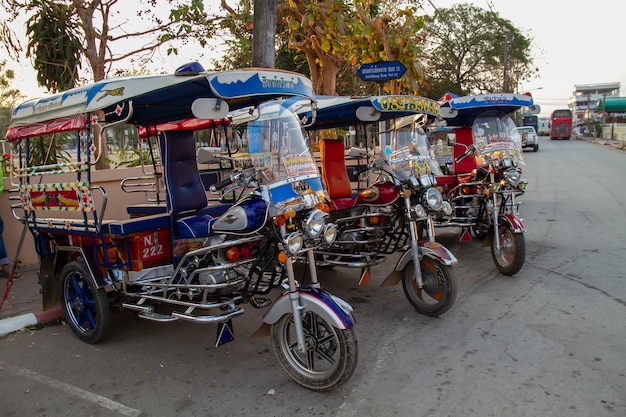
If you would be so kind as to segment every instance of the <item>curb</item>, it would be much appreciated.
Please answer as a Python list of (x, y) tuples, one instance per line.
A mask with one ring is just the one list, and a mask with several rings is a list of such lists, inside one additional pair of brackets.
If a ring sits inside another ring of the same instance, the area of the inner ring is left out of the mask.
[(26, 327), (41, 324), (46, 324), (51, 323), (63, 318), (63, 314), (62, 309), (59, 307), (51, 310), (25, 314), (7, 318), (0, 320), (0, 337), (10, 333), (18, 331)]

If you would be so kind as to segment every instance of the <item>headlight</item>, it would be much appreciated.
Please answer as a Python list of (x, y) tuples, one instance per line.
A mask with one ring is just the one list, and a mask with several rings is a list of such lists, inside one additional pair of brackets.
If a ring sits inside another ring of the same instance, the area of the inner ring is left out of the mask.
[(425, 200), (430, 208), (434, 210), (440, 211), (443, 200), (441, 193), (435, 188), (429, 188), (425, 194)]
[(306, 220), (304, 225), (307, 235), (314, 238), (319, 236), (322, 232), (324, 228), (326, 222), (325, 218), (328, 214), (318, 209), (316, 209), (311, 212)]
[(525, 191), (528, 185), (528, 182), (525, 180), (520, 180), (519, 185), (518, 183), (518, 187), (522, 192), (526, 192)]
[(444, 214), (448, 216), (449, 215), (452, 213), (452, 208), (449, 202), (447, 201), (443, 201), (442, 206), (442, 210), (444, 213)]
[(422, 205), (418, 204), (416, 205), (415, 205), (413, 209), (418, 218), (423, 218), (427, 216), (427, 215), (426, 211)]
[(333, 243), (335, 241), (337, 234), (337, 228), (335, 224), (333, 223), (329, 223), (324, 227), (324, 231), (323, 236), (325, 242), (329, 244)]
[(298, 232), (295, 232), (288, 235), (284, 240), (285, 247), (288, 253), (292, 255), (295, 255), (300, 252), (303, 246), (304, 240), (302, 234)]
[(508, 185), (512, 187), (516, 187), (519, 182), (521, 177), (521, 173), (519, 170), (515, 169), (511, 169), (505, 172), (505, 177)]
[(431, 176), (427, 175), (422, 175), (419, 180), (421, 185), (424, 187), (428, 187), (435, 184), (432, 183)]

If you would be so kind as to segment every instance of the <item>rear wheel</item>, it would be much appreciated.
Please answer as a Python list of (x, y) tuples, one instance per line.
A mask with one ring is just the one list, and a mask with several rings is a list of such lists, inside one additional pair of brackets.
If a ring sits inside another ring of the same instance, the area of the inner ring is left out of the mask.
[(305, 339), (305, 351), (301, 353), (298, 349), (294, 322), (292, 314), (286, 314), (276, 323), (271, 326), (271, 337), (273, 349), (283, 370), (300, 385), (315, 391), (329, 391), (342, 384), (350, 378), (356, 367), (358, 356), (357, 342), (352, 329), (337, 329), (323, 317), (309, 311), (304, 314), (302, 321)]
[(525, 237), (523, 233), (514, 233), (510, 226), (506, 225), (502, 225), (498, 227), (500, 248), (496, 250), (494, 238), (491, 247), (491, 251), (493, 260), (499, 271), (503, 274), (511, 276), (520, 271), (524, 264), (525, 260)]
[(415, 278), (414, 266), (412, 261), (407, 264), (404, 269), (402, 282), (405, 295), (417, 312), (429, 316), (438, 316), (444, 313), (450, 309), (456, 300), (457, 296), (457, 283), (450, 269), (440, 261), (434, 258), (424, 256), (420, 261), (421, 272), (424, 285), (420, 289)]
[(69, 326), (78, 338), (88, 343), (97, 343), (103, 338), (108, 328), (110, 313), (107, 294), (104, 288), (98, 288), (95, 281), (84, 262), (76, 261), (67, 264), (62, 270), (60, 276), (60, 292), (62, 309), (66, 320)]

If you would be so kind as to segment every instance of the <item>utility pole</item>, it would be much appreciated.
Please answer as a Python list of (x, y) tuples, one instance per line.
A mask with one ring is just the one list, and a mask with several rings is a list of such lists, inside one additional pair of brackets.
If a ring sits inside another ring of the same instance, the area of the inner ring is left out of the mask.
[(508, 42), (511, 37), (512, 36), (510, 32), (506, 31), (505, 30), (504, 54), (503, 61), (504, 61), (503, 84), (503, 92), (506, 93), (508, 92)]
[(275, 68), (275, 47), (276, 25), (276, 0), (254, 0), (254, 23), (252, 53), (252, 67)]

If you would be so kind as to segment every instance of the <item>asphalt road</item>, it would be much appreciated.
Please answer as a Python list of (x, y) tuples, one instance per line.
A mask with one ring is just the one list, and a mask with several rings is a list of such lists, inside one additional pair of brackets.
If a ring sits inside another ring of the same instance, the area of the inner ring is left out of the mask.
[(371, 285), (357, 287), (358, 271), (340, 269), (319, 271), (325, 288), (352, 303), (357, 319), (356, 332), (359, 344), (359, 362), (354, 376), (344, 385), (329, 393), (313, 393), (294, 384), (280, 369), (267, 339), (247, 340), (260, 323), (261, 312), (247, 306), (246, 313), (235, 321), (235, 342), (214, 348), (215, 327), (188, 323), (159, 324), (141, 320), (131, 311), (114, 312), (109, 337), (97, 346), (80, 342), (66, 326), (58, 325), (13, 334), (0, 339), (0, 414), (7, 416), (281, 416), (543, 416), (626, 416), (626, 313), (626, 211), (625, 152), (577, 140), (553, 141), (541, 136), (539, 153), (527, 151), (525, 175), (530, 185), (523, 199), (522, 214), (526, 227), (527, 256), (524, 268), (514, 278), (498, 274), (488, 248), (482, 248), (480, 242), (457, 242), (456, 229), (442, 230), (439, 237), (461, 260), (454, 270), (460, 285), (458, 302), (444, 316), (434, 319), (415, 314), (403, 295), (401, 287), (379, 288), (394, 259), (372, 269)]

